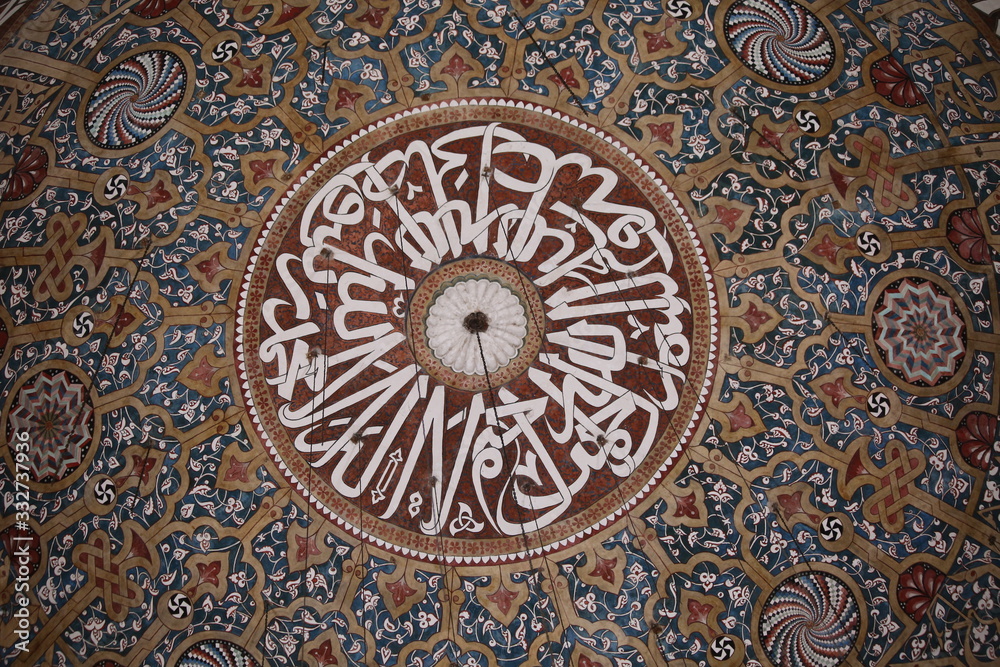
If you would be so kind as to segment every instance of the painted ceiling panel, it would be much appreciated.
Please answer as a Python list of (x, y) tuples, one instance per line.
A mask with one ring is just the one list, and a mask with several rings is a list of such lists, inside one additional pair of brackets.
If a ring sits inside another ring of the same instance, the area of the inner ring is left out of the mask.
[(998, 527), (997, 264), (1000, 194), (997, 36), (964, 1), (669, 0), (657, 2), (194, 0), (72, 1), (0, 9), (11, 36), (0, 56), (0, 647), (3, 664), (102, 667), (690, 666), (835, 667), (842, 665), (996, 664), (1000, 641)]

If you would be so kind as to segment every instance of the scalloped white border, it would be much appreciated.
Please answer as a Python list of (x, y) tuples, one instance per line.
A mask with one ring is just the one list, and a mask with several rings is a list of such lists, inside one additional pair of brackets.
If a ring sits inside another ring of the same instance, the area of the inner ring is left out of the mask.
[[(272, 459), (285, 477), (307, 501), (352, 535), (395, 553), (436, 563), (459, 564), (482, 564), (515, 562), (562, 549), (608, 526), (645, 499), (686, 448), (693, 434), (692, 426), (701, 422), (715, 374), (718, 342), (720, 336), (717, 300), (712, 274), (704, 248), (688, 216), (673, 193), (654, 170), (632, 151), (597, 128), (554, 110), (528, 102), (494, 98), (455, 99), (405, 110), (376, 122), (362, 129), (318, 158), (284, 194), (262, 227), (241, 283), (235, 342), (236, 360), (242, 394), (258, 435), (266, 446)], [(371, 534), (364, 533), (328, 508), (304, 487), (283, 461), (264, 429), (255, 410), (245, 366), (243, 345), (244, 317), (251, 278), (259, 256), (271, 228), (290, 199), (300, 187), (334, 156), (374, 130), (416, 114), (464, 106), (505, 107), (540, 113), (588, 132), (609, 144), (641, 168), (644, 174), (662, 191), (688, 231), (693, 246), (703, 268), (709, 304), (709, 325), (711, 334), (705, 379), (692, 414), (673, 451), (638, 492), (615, 511), (594, 524), (566, 538), (530, 550), (484, 556), (454, 556), (426, 553), (390, 543)]]

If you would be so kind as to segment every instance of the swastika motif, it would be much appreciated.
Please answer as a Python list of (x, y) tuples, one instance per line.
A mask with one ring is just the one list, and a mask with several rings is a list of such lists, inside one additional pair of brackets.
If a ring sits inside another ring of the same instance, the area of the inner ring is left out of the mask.
[(821, 522), (819, 532), (823, 539), (830, 541), (840, 540), (844, 532), (844, 527), (843, 522), (840, 518), (833, 516), (826, 516)]
[(866, 400), (866, 405), (871, 416), (878, 418), (882, 418), (888, 415), (891, 409), (891, 403), (886, 392), (882, 390), (877, 390), (870, 393)]
[(710, 645), (709, 650), (713, 658), (720, 661), (727, 660), (735, 654), (736, 650), (735, 642), (731, 636), (725, 635), (714, 638)]

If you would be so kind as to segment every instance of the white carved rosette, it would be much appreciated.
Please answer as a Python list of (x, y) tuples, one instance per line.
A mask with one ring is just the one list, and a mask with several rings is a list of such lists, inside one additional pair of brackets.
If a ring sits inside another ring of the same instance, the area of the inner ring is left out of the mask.
[(426, 323), (427, 344), (435, 358), (454, 371), (468, 375), (485, 376), (507, 366), (517, 355), (524, 343), (527, 332), (527, 312), (514, 293), (499, 283), (487, 278), (465, 278), (449, 286), (436, 297), (427, 314)]
[(432, 272), (416, 289), (410, 303), (409, 327), (413, 352), (419, 364), (436, 379), (454, 388), (469, 391), (481, 391), (498, 387), (524, 372), (535, 359), (541, 344), (544, 327), (544, 309), (536, 289), (516, 268), (497, 260), (485, 258), (469, 258), (447, 264)]
[(544, 109), (506, 102), (474, 101), (407, 112), (371, 128), (331, 151), (308, 170), (277, 206), (260, 238), (244, 282), (237, 341), (244, 396), (261, 438), (290, 482), (330, 517), (378, 546), (418, 557), (466, 562), (524, 558), (528, 553), (560, 548), (612, 520), (645, 496), (675, 461), (700, 422), (714, 367), (717, 328), (715, 302), (701, 246), (670, 193), (638, 159), (599, 132)]

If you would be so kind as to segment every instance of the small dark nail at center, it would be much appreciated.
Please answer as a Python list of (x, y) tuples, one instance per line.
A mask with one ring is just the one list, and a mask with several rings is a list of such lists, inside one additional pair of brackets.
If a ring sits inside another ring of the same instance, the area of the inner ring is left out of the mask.
[(489, 320), (486, 314), (480, 311), (476, 311), (466, 316), (463, 322), (464, 327), (471, 333), (482, 333), (488, 330), (489, 324)]

